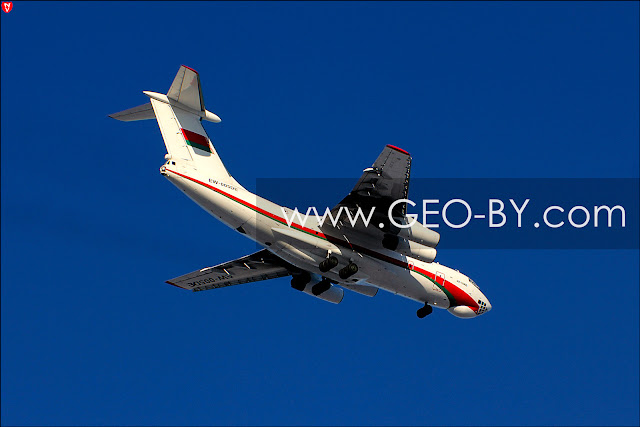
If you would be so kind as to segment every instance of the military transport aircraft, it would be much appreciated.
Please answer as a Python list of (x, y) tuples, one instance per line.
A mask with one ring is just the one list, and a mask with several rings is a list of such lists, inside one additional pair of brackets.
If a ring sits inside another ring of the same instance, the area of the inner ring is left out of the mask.
[[(368, 296), (373, 296), (382, 289), (425, 304), (416, 311), (419, 318), (432, 314), (432, 306), (445, 309), (459, 318), (474, 318), (490, 310), (492, 305), (470, 277), (434, 261), (440, 234), (416, 222), (412, 224), (406, 213), (406, 202), (397, 202), (407, 199), (411, 161), (409, 153), (395, 146), (387, 145), (372, 166), (366, 169), (352, 191), (330, 212), (338, 221), (325, 221), (313, 215), (305, 222), (295, 220), (294, 211), (276, 204), (246, 190), (227, 171), (201, 124), (202, 119), (216, 123), (222, 121), (218, 116), (205, 109), (199, 74), (189, 67), (181, 66), (167, 94), (145, 91), (149, 103), (110, 115), (119, 121), (157, 120), (167, 151), (160, 173), (209, 213), (227, 225), (264, 246), (262, 250), (235, 260), (202, 269), (167, 281), (171, 285), (195, 291), (206, 290), (292, 275), (290, 287), (331, 303), (341, 303), (344, 293), (343, 288)], [(371, 223), (347, 221), (359, 210), (371, 213)]]

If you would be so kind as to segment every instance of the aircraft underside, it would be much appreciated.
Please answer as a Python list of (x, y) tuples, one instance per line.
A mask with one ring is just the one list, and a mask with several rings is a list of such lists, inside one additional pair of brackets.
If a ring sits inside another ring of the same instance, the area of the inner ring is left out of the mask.
[[(432, 306), (447, 309), (457, 317), (472, 318), (489, 311), (491, 307), (487, 299), (471, 279), (457, 271), (435, 262), (440, 235), (436, 232), (410, 220), (406, 212), (411, 162), (409, 152), (388, 144), (371, 167), (367, 167), (351, 192), (329, 212), (337, 220), (329, 223), (317, 219), (308, 223), (298, 223), (287, 218), (293, 211), (247, 191), (229, 174), (202, 126), (202, 120), (216, 123), (222, 121), (218, 116), (205, 109), (199, 74), (189, 67), (181, 66), (167, 94), (144, 91), (150, 99), (149, 103), (110, 115), (121, 121), (156, 119), (167, 149), (166, 162), (160, 169), (161, 174), (209, 213), (227, 225), (262, 245), (265, 249), (238, 259), (198, 270), (167, 281), (176, 287), (199, 291), (282, 277), (290, 276), (292, 288), (332, 303), (341, 303), (345, 289), (372, 297), (381, 289), (423, 303), (417, 317), (424, 317), (432, 312)], [(351, 215), (364, 208), (369, 210), (374, 224), (351, 222)]]

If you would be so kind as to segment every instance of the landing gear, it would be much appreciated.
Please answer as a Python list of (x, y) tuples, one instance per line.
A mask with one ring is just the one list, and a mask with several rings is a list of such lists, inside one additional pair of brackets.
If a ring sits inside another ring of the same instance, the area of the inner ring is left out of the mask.
[(311, 290), (312, 290), (313, 295), (317, 296), (320, 295), (325, 292), (331, 288), (331, 283), (329, 279), (323, 278), (322, 280), (313, 286)]
[(351, 276), (357, 273), (358, 269), (357, 265), (351, 262), (349, 264), (340, 270), (339, 271), (339, 277), (342, 279), (346, 279)]
[(338, 265), (338, 260), (335, 256), (331, 256), (319, 263), (319, 269), (322, 273), (327, 272)]
[(304, 273), (298, 274), (293, 276), (291, 280), (291, 287), (299, 291), (303, 291), (311, 279), (310, 273), (306, 272), (302, 272)]
[(425, 306), (417, 310), (417, 315), (419, 318), (423, 318), (432, 313), (433, 310), (431, 306), (425, 303)]

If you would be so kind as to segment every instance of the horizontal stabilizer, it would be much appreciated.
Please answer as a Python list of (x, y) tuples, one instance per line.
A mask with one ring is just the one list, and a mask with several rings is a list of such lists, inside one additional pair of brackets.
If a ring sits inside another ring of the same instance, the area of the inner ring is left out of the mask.
[(137, 121), (141, 120), (154, 119), (155, 115), (151, 104), (150, 102), (145, 104), (122, 111), (109, 115), (109, 117), (122, 121), (128, 122), (131, 121)]

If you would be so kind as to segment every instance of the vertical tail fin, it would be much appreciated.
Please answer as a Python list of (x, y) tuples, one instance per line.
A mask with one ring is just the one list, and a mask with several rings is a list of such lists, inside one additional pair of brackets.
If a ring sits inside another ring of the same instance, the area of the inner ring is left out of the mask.
[(179, 70), (167, 94), (168, 98), (173, 100), (196, 111), (205, 111), (204, 103), (199, 75), (196, 71), (186, 66), (182, 65)]
[(185, 162), (205, 175), (233, 180), (237, 184), (227, 171), (218, 155), (200, 121), (205, 120), (217, 123), (221, 121), (219, 117), (205, 109), (200, 80), (198, 73), (192, 69), (183, 65), (179, 70), (167, 94), (146, 91), (143, 93), (151, 99), (149, 103), (110, 115), (110, 117), (123, 121), (132, 121), (156, 118), (166, 146), (169, 157), (172, 161)]

